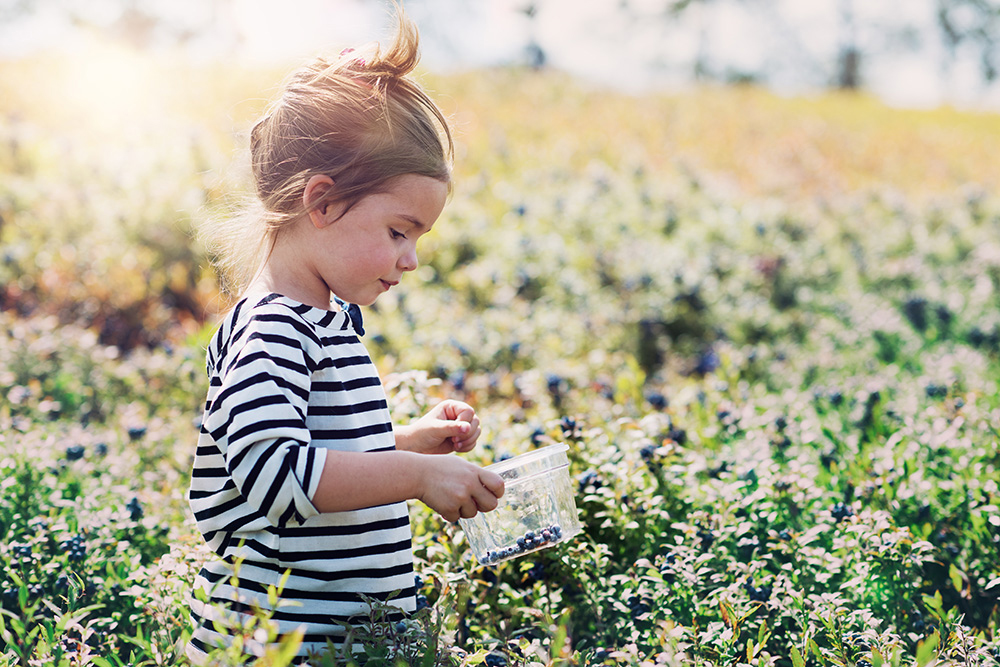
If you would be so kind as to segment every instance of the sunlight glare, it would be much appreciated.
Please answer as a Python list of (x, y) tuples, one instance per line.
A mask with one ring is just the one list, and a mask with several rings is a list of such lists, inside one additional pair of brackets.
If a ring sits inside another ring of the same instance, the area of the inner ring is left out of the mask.
[(148, 57), (124, 46), (90, 40), (75, 59), (67, 60), (62, 71), (63, 80), (57, 88), (63, 110), (70, 114), (70, 121), (80, 129), (85, 128), (100, 134), (118, 134), (126, 128), (135, 126), (144, 116), (148, 116), (162, 101), (163, 86), (158, 84), (155, 69)]

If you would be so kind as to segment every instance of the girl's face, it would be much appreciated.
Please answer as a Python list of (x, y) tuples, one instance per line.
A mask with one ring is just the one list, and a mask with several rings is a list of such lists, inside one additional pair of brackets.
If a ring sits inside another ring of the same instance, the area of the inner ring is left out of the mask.
[(419, 238), (429, 231), (443, 210), (448, 190), (445, 183), (431, 177), (409, 174), (394, 179), (386, 191), (366, 196), (340, 217), (337, 205), (329, 206), (326, 215), (327, 223), (314, 227), (315, 234), (305, 237), (311, 240), (305, 251), (313, 275), (326, 289), (345, 301), (362, 305), (372, 305), (380, 295), (399, 283), (404, 273), (418, 268), (416, 245)]

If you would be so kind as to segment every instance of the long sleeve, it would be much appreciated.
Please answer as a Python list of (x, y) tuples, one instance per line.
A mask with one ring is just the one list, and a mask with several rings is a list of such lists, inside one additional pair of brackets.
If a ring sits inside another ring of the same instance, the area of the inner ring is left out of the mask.
[(310, 447), (310, 434), (306, 424), (311, 373), (314, 366), (302, 344), (302, 339), (320, 345), (314, 334), (292, 314), (263, 314), (254, 316), (234, 341), (239, 350), (230, 350), (227, 367), (219, 369), (220, 385), (208, 410), (205, 426), (225, 460), (225, 467), (239, 493), (256, 512), (265, 517), (271, 525), (283, 527), (290, 522), (300, 523), (318, 513), (311, 501), (326, 455), (326, 449)]

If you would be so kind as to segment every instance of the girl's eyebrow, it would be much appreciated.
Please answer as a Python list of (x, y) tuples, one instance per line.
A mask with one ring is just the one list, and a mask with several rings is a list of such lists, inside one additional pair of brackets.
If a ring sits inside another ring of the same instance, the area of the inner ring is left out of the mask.
[(408, 222), (421, 232), (425, 230), (427, 226), (415, 217), (405, 214), (397, 214), (397, 218), (398, 217)]

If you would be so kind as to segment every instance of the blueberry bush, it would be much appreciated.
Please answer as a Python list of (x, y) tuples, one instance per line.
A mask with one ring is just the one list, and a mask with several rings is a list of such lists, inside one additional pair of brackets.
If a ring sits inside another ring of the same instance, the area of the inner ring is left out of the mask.
[[(459, 139), (456, 194), (421, 252), (422, 267), (366, 313), (367, 343), (383, 374), (398, 421), (410, 419), (447, 394), (476, 404), (485, 432), (472, 458), (483, 465), (551, 443), (567, 443), (583, 533), (570, 541), (489, 567), (475, 561), (461, 531), (416, 503), (411, 508), (420, 610), (401, 621), (388, 621), (380, 604), (353, 632), (364, 653), (323, 655), (317, 665), (748, 665), (861, 667), (1000, 664), (1000, 203), (996, 199), (1000, 118), (989, 114), (892, 110), (859, 96), (784, 100), (750, 87), (635, 97), (584, 88), (553, 73), (496, 71), (429, 79), (454, 117)], [(26, 62), (2, 72), (0, 174), (0, 665), (184, 665), (192, 578), (206, 556), (184, 499), (204, 390), (203, 347), (225, 302), (208, 258), (189, 233), (200, 217), (223, 213), (247, 183), (237, 155), (271, 72), (145, 64), (163, 82), (152, 110), (114, 126), (106, 117), (67, 116), (51, 62)], [(292, 635), (256, 665), (287, 665), (299, 639)], [(260, 613), (242, 631), (259, 639), (275, 631)], [(240, 663), (232, 651), (219, 653), (218, 665)]]

